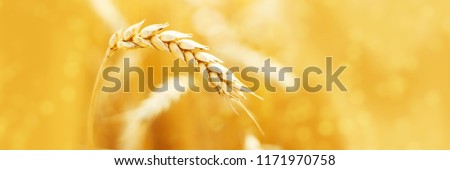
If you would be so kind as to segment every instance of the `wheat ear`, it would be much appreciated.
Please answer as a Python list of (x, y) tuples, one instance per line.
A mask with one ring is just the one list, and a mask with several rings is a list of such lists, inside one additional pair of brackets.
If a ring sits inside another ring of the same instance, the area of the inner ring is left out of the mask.
[(204, 79), (208, 81), (211, 86), (217, 90), (220, 94), (237, 101), (245, 97), (243, 92), (247, 92), (257, 97), (259, 97), (242, 83), (226, 68), (222, 65), (223, 61), (212, 55), (206, 52), (210, 49), (206, 46), (189, 39), (193, 35), (170, 30), (168, 31), (163, 31), (169, 24), (154, 24), (141, 29), (144, 21), (138, 23), (131, 26), (124, 30), (120, 30), (112, 35), (109, 42), (109, 47), (107, 51), (107, 57), (117, 50), (122, 49), (131, 49), (152, 47), (169, 53), (185, 61), (190, 65), (200, 69), (200, 73), (204, 73)]
[(161, 24), (154, 24), (141, 28), (145, 20), (142, 21), (131, 26), (124, 30), (121, 29), (112, 35), (109, 41), (109, 46), (106, 53), (106, 57), (108, 57), (117, 50), (121, 49), (152, 48), (158, 49), (169, 53), (189, 63), (189, 65), (200, 69), (204, 79), (223, 96), (228, 100), (235, 102), (244, 109), (258, 128), (261, 133), (264, 134), (260, 126), (255, 119), (252, 113), (242, 104), (241, 99), (245, 99), (244, 92), (249, 93), (261, 99), (260, 97), (253, 92), (241, 82), (226, 68), (222, 65), (223, 61), (211, 54), (206, 52), (210, 49), (208, 47), (190, 39), (193, 35), (171, 30), (165, 31), (163, 30), (169, 26), (169, 23)]
[(108, 58), (116, 51), (122, 49), (153, 48), (167, 52), (189, 63), (189, 65), (199, 69), (202, 74), (204, 79), (209, 82), (209, 85), (216, 89), (220, 95), (225, 96), (226, 99), (238, 103), (247, 113), (258, 128), (261, 133), (263, 133), (260, 126), (254, 118), (251, 112), (242, 104), (241, 99), (245, 99), (244, 92), (249, 93), (261, 99), (260, 97), (253, 92), (241, 82), (226, 68), (222, 65), (223, 61), (211, 54), (206, 52), (210, 49), (208, 47), (190, 39), (193, 35), (170, 30), (168, 31), (163, 31), (170, 24), (154, 24), (141, 29), (144, 22), (144, 20), (125, 29), (126, 30), (121, 29), (113, 34), (109, 41), (109, 45), (100, 69), (97, 75), (91, 99), (89, 127), (89, 139), (88, 143), (91, 148), (93, 145), (93, 111), (95, 108), (98, 92), (101, 70), (104, 66)]

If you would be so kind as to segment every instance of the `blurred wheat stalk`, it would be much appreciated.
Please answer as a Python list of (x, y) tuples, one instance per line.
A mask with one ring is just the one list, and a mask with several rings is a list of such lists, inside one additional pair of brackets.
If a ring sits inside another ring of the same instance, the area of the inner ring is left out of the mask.
[(139, 149), (139, 146), (142, 146), (141, 142), (143, 141), (145, 134), (146, 128), (153, 120), (159, 114), (168, 109), (173, 101), (177, 101), (185, 92), (177, 91), (173, 85), (176, 80), (181, 85), (186, 86), (188, 81), (187, 78), (188, 77), (181, 76), (177, 77), (173, 77), (159, 86), (165, 86), (170, 87), (165, 91), (156, 93), (152, 93), (147, 99), (143, 100), (139, 106), (134, 109), (126, 111), (125, 113), (121, 114), (125, 123), (123, 130), (120, 135), (118, 147), (122, 149)]

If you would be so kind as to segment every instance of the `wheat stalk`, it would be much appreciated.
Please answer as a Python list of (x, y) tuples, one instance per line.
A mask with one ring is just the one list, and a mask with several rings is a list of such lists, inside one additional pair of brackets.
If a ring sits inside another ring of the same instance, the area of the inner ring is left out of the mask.
[(101, 19), (101, 21), (105, 22), (109, 27), (110, 28), (116, 30), (127, 23), (123, 16), (114, 5), (112, 1), (110, 0), (90, 0), (91, 7), (92, 7), (97, 14)]
[(140, 143), (143, 139), (143, 134), (145, 131), (148, 124), (156, 117), (162, 112), (170, 108), (171, 104), (179, 99), (184, 93), (184, 92), (177, 91), (173, 85), (175, 81), (179, 81), (183, 85), (187, 85), (188, 78), (183, 76), (175, 77), (169, 79), (165, 82), (160, 85), (169, 87), (167, 91), (160, 92), (156, 93), (151, 93), (149, 97), (142, 101), (140, 105), (134, 109), (126, 111), (123, 115), (122, 113), (125, 122), (125, 126), (123, 130), (120, 138), (120, 142), (118, 146), (121, 149), (138, 149)]
[(245, 137), (243, 149), (248, 150), (262, 150), (261, 143), (258, 138), (257, 139), (254, 135), (250, 134), (247, 134)]
[[(101, 71), (110, 56), (116, 51), (122, 49), (153, 48), (167, 52), (187, 62), (191, 66), (195, 67), (197, 69), (203, 74), (203, 78), (208, 81), (210, 86), (216, 89), (220, 95), (224, 96), (229, 102), (232, 101), (236, 103), (243, 108), (255, 124), (261, 133), (264, 134), (260, 126), (257, 122), (252, 113), (242, 104), (241, 99), (245, 99), (244, 92), (249, 93), (261, 99), (260, 97), (253, 92), (233, 75), (227, 68), (222, 65), (223, 61), (211, 54), (207, 52), (209, 49), (208, 47), (190, 39), (193, 35), (171, 30), (165, 32), (164, 29), (170, 25), (168, 24), (155, 24), (142, 28), (144, 20), (125, 29), (121, 29), (113, 34), (109, 41), (109, 46), (107, 50), (96, 79), (91, 100), (90, 115), (89, 117), (92, 117), (97, 97)], [(89, 129), (89, 139), (88, 143), (91, 148), (93, 145), (92, 133), (93, 131), (93, 119), (91, 118), (88, 129)]]

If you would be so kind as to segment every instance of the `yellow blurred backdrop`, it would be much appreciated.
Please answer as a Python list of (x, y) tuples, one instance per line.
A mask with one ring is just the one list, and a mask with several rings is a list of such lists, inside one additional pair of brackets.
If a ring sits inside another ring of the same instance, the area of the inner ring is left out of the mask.
[[(333, 56), (334, 68), (340, 65), (349, 66), (342, 74), (341, 80), (348, 88), (348, 92), (341, 92), (334, 86), (334, 91), (311, 93), (301, 90), (295, 93), (256, 91), (264, 100), (249, 97), (244, 103), (255, 115), (265, 134), (261, 134), (246, 114), (235, 115), (232, 109), (224, 99), (215, 93), (185, 93), (141, 130), (144, 136), (134, 149), (247, 149), (252, 136), (258, 148), (267, 149), (450, 149), (450, 106), (445, 104), (450, 98), (449, 62), (450, 50), (447, 45), (450, 41), (450, 1), (434, 0), (389, 1), (385, 0), (329, 0), (315, 1), (293, 0), (223, 0), (170, 0), (166, 1), (116, 0), (68, 0), (64, 1), (0, 0), (0, 149), (86, 149), (88, 110), (94, 81), (111, 34), (119, 29), (146, 19), (145, 25), (169, 22), (171, 29), (194, 34), (194, 40), (210, 46), (211, 53), (225, 61), (225, 66), (261, 66), (263, 60), (269, 57), (280, 65), (294, 67), (294, 75), (300, 77), (303, 69), (310, 66), (324, 66), (326, 56)], [(123, 142), (132, 142), (137, 139), (120, 139), (120, 133), (124, 126), (119, 115), (138, 106), (150, 93), (138, 93), (135, 89), (130, 93), (101, 94), (95, 112), (96, 132), (94, 137), (97, 149), (122, 149)], [(154, 49), (139, 49), (129, 53), (119, 52), (112, 58), (108, 65), (119, 65), (124, 56), (135, 59), (134, 65), (143, 67), (152, 66), (159, 68), (172, 65), (174, 57)], [(283, 83), (272, 82), (276, 87), (283, 88)], [(163, 82), (161, 77), (156, 76), (156, 84)], [(319, 75), (314, 81), (323, 83)]]

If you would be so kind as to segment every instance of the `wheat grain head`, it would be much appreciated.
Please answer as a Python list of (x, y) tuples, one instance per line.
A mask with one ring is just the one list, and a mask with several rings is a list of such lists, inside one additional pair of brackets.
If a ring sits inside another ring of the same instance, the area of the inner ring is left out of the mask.
[[(167, 52), (187, 62), (191, 66), (197, 69), (203, 74), (203, 78), (208, 82), (210, 86), (217, 90), (220, 95), (224, 96), (229, 101), (233, 101), (243, 108), (255, 124), (261, 133), (264, 134), (260, 126), (250, 111), (242, 104), (241, 99), (245, 99), (244, 92), (249, 93), (260, 99), (262, 99), (241, 82), (226, 68), (221, 64), (224, 62), (208, 52), (209, 48), (208, 47), (190, 39), (193, 35), (174, 31), (164, 31), (165, 28), (169, 26), (169, 24), (155, 24), (142, 28), (144, 20), (125, 29), (121, 29), (113, 34), (109, 41), (109, 45), (102, 63), (100, 70), (104, 67), (109, 57), (116, 51), (122, 49), (153, 48)], [(89, 135), (88, 144), (92, 149), (94, 143), (92, 136), (94, 125), (92, 118), (97, 98), (101, 71), (99, 71), (95, 83), (91, 100), (91, 105), (89, 113), (90, 120), (88, 124), (88, 131)]]
[(114, 52), (120, 49), (153, 48), (167, 52), (185, 61), (190, 65), (198, 69), (203, 74), (203, 78), (208, 81), (210, 86), (216, 89), (220, 95), (226, 96), (227, 99), (231, 99), (238, 102), (245, 97), (243, 92), (249, 93), (259, 98), (259, 97), (240, 81), (226, 68), (222, 65), (223, 61), (211, 54), (206, 52), (210, 49), (208, 47), (190, 39), (193, 35), (171, 30), (167, 31), (163, 31), (170, 24), (156, 24), (141, 28), (144, 22), (142, 21), (131, 26), (124, 30), (122, 29), (113, 34), (110, 39), (108, 48), (106, 53), (106, 57), (110, 57)]

